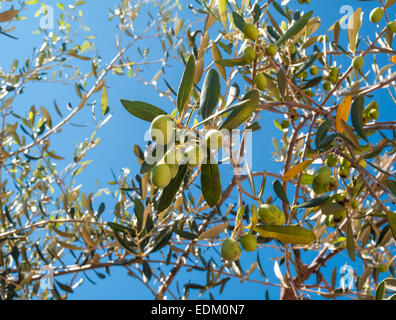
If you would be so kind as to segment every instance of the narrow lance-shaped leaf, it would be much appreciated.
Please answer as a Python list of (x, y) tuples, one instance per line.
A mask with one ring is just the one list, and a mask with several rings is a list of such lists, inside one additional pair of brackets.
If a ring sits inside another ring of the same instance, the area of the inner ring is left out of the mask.
[(242, 58), (235, 58), (233, 59), (227, 59), (215, 60), (215, 63), (221, 66), (231, 67), (236, 66), (242, 66), (246, 64), (245, 60)]
[(220, 19), (222, 23), (224, 26), (225, 28), (227, 25), (227, 0), (217, 0), (219, 15), (220, 15)]
[(186, 165), (181, 165), (177, 174), (176, 177), (171, 180), (168, 186), (163, 189), (160, 196), (157, 206), (157, 210), (160, 212), (163, 211), (169, 207), (174, 199), (177, 192), (186, 174), (188, 166)]
[(389, 211), (387, 215), (388, 222), (391, 230), (392, 232), (393, 237), (396, 241), (396, 213)]
[(297, 20), (284, 34), (277, 42), (278, 46), (286, 42), (286, 41), (294, 36), (302, 30), (306, 25), (313, 14), (313, 11), (311, 11), (306, 13)]
[(195, 71), (195, 59), (193, 55), (190, 55), (189, 59), (188, 60), (178, 89), (177, 100), (177, 107), (179, 112), (181, 112), (184, 108), (187, 102), (191, 92), (193, 86)]
[(355, 244), (353, 234), (352, 224), (349, 218), (348, 217), (347, 226), (347, 235), (346, 239), (347, 245), (347, 250), (350, 258), (354, 261), (355, 261)]
[(355, 52), (356, 48), (356, 45), (358, 37), (359, 30), (361, 26), (362, 22), (362, 12), (361, 8), (358, 8), (351, 16), (349, 19), (348, 24), (348, 32), (349, 44), (352, 51)]
[(347, 96), (340, 104), (337, 110), (336, 117), (336, 128), (338, 132), (343, 133), (343, 127), (341, 123), (341, 120), (347, 121), (350, 111), (352, 102), (352, 100), (351, 96)]
[(313, 161), (313, 159), (309, 159), (311, 160), (306, 160), (296, 165), (289, 170), (283, 175), (282, 179), (283, 181), (287, 181), (293, 178), (304, 170), (310, 166)]
[(352, 124), (354, 128), (361, 138), (362, 138), (366, 141), (368, 141), (365, 133), (363, 129), (363, 117), (364, 99), (364, 95), (359, 95), (353, 102), (351, 108), (351, 118)]
[[(213, 41), (211, 50), (212, 50), (213, 61), (222, 60), (222, 56), (220, 51), (216, 43), (214, 42)], [(225, 67), (215, 62), (215, 64), (217, 68), (218, 71), (224, 80), (227, 81)]]
[(328, 132), (331, 127), (331, 121), (329, 120), (327, 120), (321, 124), (318, 129), (315, 137), (315, 141), (316, 149), (319, 149), (320, 147), (321, 142), (323, 141), (326, 136)]
[(283, 188), (279, 180), (275, 180), (273, 183), (273, 189), (275, 193), (284, 203), (289, 204), (289, 201)]
[(219, 99), (220, 91), (220, 84), (219, 75), (215, 69), (210, 69), (207, 74), (204, 80), (201, 92), (200, 99), (200, 108), (203, 120), (210, 116), (214, 111), (217, 105)]
[(321, 196), (317, 197), (305, 202), (298, 206), (301, 208), (311, 208), (319, 206), (323, 204), (329, 200), (330, 198), (330, 196), (326, 195)]
[(302, 228), (299, 226), (269, 226), (259, 225), (254, 228), (254, 231), (258, 232), (262, 236), (268, 238), (274, 238), (280, 241), (284, 244), (290, 244), (301, 245), (308, 244), (316, 240), (315, 234), (310, 230)]
[(203, 196), (206, 201), (211, 208), (217, 205), (221, 198), (222, 189), (219, 169), (217, 164), (211, 159), (210, 163), (206, 163), (202, 164), (201, 169), (201, 188)]
[(154, 118), (160, 115), (165, 115), (168, 113), (163, 110), (159, 108), (148, 103), (143, 102), (139, 101), (130, 101), (122, 99), (121, 98), (121, 102), (127, 111), (136, 117), (149, 122), (152, 122)]

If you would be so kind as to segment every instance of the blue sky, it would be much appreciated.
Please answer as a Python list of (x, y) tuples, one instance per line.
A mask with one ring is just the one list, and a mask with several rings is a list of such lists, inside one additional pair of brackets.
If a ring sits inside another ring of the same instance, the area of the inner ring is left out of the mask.
[[(120, 99), (141, 100), (158, 106), (170, 112), (174, 108), (168, 100), (157, 96), (151, 89), (128, 77), (110, 76), (107, 82), (109, 97), (109, 104), (113, 117), (99, 132), (101, 139), (100, 145), (89, 153), (87, 159), (94, 159), (93, 163), (80, 175), (79, 180), (84, 185), (83, 190), (87, 192), (93, 191), (97, 188), (96, 179), (104, 188), (112, 178), (111, 169), (118, 175), (123, 168), (130, 167), (132, 175), (138, 172), (139, 168), (132, 150), (133, 144), (144, 146), (143, 132), (148, 129), (149, 124), (134, 118), (124, 110), (119, 101)], [(92, 272), (87, 274), (98, 284), (94, 285), (86, 281), (69, 298), (76, 299), (152, 299), (151, 294), (145, 287), (127, 275), (125, 269), (119, 267), (111, 269), (111, 277), (101, 280)], [(100, 1), (90, 0), (82, 7), (85, 17), (85, 24), (91, 28), (89, 33), (96, 36), (96, 47), (103, 61), (109, 61), (116, 53), (114, 46), (115, 34), (119, 34), (115, 22), (108, 22), (108, 7), (112, 7), (120, 1), (112, 0)], [(293, 0), (289, 2), (292, 8), (298, 7), (306, 11), (310, 8), (314, 9), (314, 14), (322, 18), (321, 31), (327, 30), (337, 19), (341, 18), (340, 7), (350, 4), (354, 10), (361, 6), (365, 14), (361, 34), (366, 37), (374, 38), (374, 28), (368, 21), (368, 14), (372, 8), (376, 6), (376, 2), (334, 0), (330, 1), (312, 0), (310, 6), (300, 5)], [(32, 35), (32, 31), (38, 27), (38, 19), (33, 17), (37, 7), (26, 11), (27, 20), (19, 22), (16, 30), (12, 33), (20, 39), (14, 40), (4, 37), (0, 41), (9, 50), (0, 50), (0, 58), (3, 66), (9, 66), (15, 57), (22, 59), (30, 55), (33, 47), (40, 44), (40, 36)], [(25, 92), (17, 101), (15, 107), (17, 112), (22, 113), (33, 104), (37, 106), (43, 105), (52, 111), (53, 99), (57, 100), (59, 106), (63, 106), (69, 101), (76, 105), (78, 100), (73, 87), (37, 83), (26, 88)], [(263, 112), (260, 122), (263, 129), (253, 134), (253, 170), (279, 171), (279, 167), (272, 160), (271, 152), (274, 151), (271, 142), (271, 137), (281, 137), (281, 132), (272, 125), (273, 120), (282, 118)], [(227, 288), (221, 296), (217, 295), (218, 289), (214, 290), (215, 297), (225, 299), (265, 299), (265, 289), (262, 285), (246, 282), (242, 284), (237, 280), (228, 281)], [(90, 129), (67, 126), (61, 134), (54, 136), (51, 140), (58, 153), (68, 159), (72, 157), (75, 144), (89, 134)], [(260, 250), (261, 261), (265, 272), (272, 282), (279, 283), (273, 272), (273, 261), (268, 260), (277, 256), (272, 250), (264, 248)], [(380, 96), (380, 120), (395, 119), (395, 110), (393, 103), (386, 94)], [(167, 81), (177, 88), (183, 69), (181, 64), (172, 66), (172, 71), (167, 73)], [(181, 282), (191, 279), (194, 283), (205, 283), (205, 274), (196, 273), (191, 274), (184, 271), (179, 274)], [(329, 274), (335, 265), (340, 266), (349, 261), (346, 251), (324, 268), (324, 273)], [(90, 123), (90, 111), (88, 108), (72, 121), (81, 124)], [(245, 253), (242, 258), (242, 264), (246, 270), (256, 258), (256, 253)], [(222, 168), (222, 177), (223, 185), (227, 185), (230, 177), (231, 168)], [(279, 296), (279, 288), (269, 288), (270, 297), (276, 300)], [(268, 180), (264, 199), (272, 193), (272, 180)], [(153, 52), (160, 51), (159, 43), (151, 40), (150, 45)], [(158, 66), (149, 66), (148, 73), (156, 74)], [(254, 279), (265, 280), (256, 271), (253, 275)], [(109, 211), (112, 207), (112, 199), (105, 200)], [(346, 30), (342, 30), (341, 43), (346, 39)], [(192, 14), (183, 12), (181, 15), (187, 19)], [(136, 60), (140, 60), (136, 51), (132, 51)], [(54, 5), (56, 16), (61, 11)], [(394, 5), (390, 15), (395, 17)], [(349, 66), (345, 60), (343, 70)], [(261, 181), (257, 180), (255, 185), (259, 185)], [(98, 201), (93, 206), (99, 206)], [(180, 1), (184, 4), (189, 1)], [(49, 4), (54, 2), (44, 1)]]

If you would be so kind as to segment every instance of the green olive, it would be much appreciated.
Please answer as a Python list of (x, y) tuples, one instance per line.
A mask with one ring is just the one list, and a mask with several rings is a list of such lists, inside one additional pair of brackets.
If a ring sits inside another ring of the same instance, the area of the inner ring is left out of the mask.
[(254, 48), (251, 46), (247, 46), (244, 50), (243, 58), (244, 60), (247, 64), (251, 64), (255, 59), (256, 58), (256, 54)]
[(316, 66), (311, 66), (310, 69), (311, 76), (312, 75), (314, 76), (317, 75), (319, 70)]
[(245, 24), (244, 31), (245, 36), (251, 40), (254, 41), (256, 41), (258, 37), (259, 33), (255, 25), (253, 24)]
[(257, 240), (255, 236), (250, 233), (249, 234), (243, 235), (240, 240), (241, 245), (244, 250), (250, 252), (252, 252), (256, 250), (257, 248)]
[(161, 189), (164, 188), (170, 183), (171, 179), (171, 170), (168, 165), (162, 162), (160, 162), (152, 168), (150, 176), (152, 183), (157, 187)]
[(379, 117), (379, 113), (378, 110), (374, 109), (372, 109), (372, 111), (371, 109), (369, 113), (371, 118), (372, 119), (377, 119)]
[(384, 12), (382, 8), (380, 7), (376, 7), (378, 8), (374, 8), (370, 13), (370, 14), (369, 18), (371, 23), (377, 23), (383, 18)]
[(229, 238), (225, 240), (224, 240), (222, 245), (221, 248), (221, 257), (226, 260), (233, 261), (234, 261), (238, 260), (241, 255), (241, 249), (239, 243), (235, 239)]
[(267, 225), (272, 225), (279, 226), (284, 224), (285, 222), (285, 216), (283, 212), (275, 205), (271, 204), (264, 204), (259, 207), (258, 214), (260, 221)]
[(179, 165), (183, 158), (183, 155), (181, 151), (177, 149), (171, 149), (165, 154), (164, 159), (163, 161), (168, 165), (171, 171), (171, 178), (173, 178), (177, 175), (179, 167)]
[(317, 170), (317, 171), (314, 176), (314, 181), (320, 184), (325, 184), (329, 182), (332, 172), (330, 168), (326, 166), (324, 166)]
[(352, 63), (354, 69), (357, 70), (361, 70), (361, 68), (362, 68), (364, 64), (364, 60), (362, 56), (357, 56), (353, 58)]
[(259, 90), (265, 90), (267, 87), (267, 79), (264, 73), (260, 73), (256, 75), (255, 80), (256, 85)]
[(165, 115), (158, 115), (152, 122), (150, 128), (150, 134), (153, 140), (157, 142), (157, 143), (161, 145), (165, 145), (169, 143), (172, 139), (174, 135), (175, 127), (175, 123), (169, 116)]
[(388, 30), (392, 33), (396, 33), (396, 20), (395, 20), (391, 22), (387, 25)]
[(316, 183), (318, 182), (313, 181), (312, 186), (313, 191), (317, 194), (321, 194), (325, 192), (324, 185), (322, 184)]
[(331, 83), (327, 81), (326, 80), (323, 84), (323, 88), (325, 91), (329, 91), (331, 88)]
[(272, 57), (276, 55), (278, 51), (278, 46), (275, 44), (268, 44), (265, 49), (267, 55)]
[(332, 167), (336, 166), (337, 162), (338, 162), (338, 158), (337, 157), (334, 153), (330, 153), (327, 157), (326, 161), (326, 165), (329, 167)]

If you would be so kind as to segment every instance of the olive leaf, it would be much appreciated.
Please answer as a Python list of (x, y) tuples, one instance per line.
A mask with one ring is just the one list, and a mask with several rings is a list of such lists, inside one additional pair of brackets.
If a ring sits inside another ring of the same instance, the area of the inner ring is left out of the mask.
[(331, 127), (332, 122), (329, 120), (327, 120), (321, 124), (318, 129), (315, 137), (315, 141), (316, 149), (320, 149), (321, 142), (323, 141)]
[(300, 75), (303, 72), (313, 64), (317, 58), (317, 57), (319, 53), (320, 52), (316, 52), (308, 58), (306, 62), (299, 67), (294, 73), (293, 75), (296, 76)]
[(331, 197), (327, 195), (324, 195), (317, 197), (305, 202), (298, 206), (298, 207), (303, 208), (311, 208), (319, 206), (327, 202), (330, 198)]
[(338, 132), (343, 133), (344, 128), (341, 123), (341, 120), (344, 120), (346, 123), (349, 116), (350, 111), (352, 102), (352, 100), (351, 96), (347, 96), (340, 104), (337, 110), (336, 117), (336, 128)]
[(313, 11), (309, 11), (302, 16), (286, 31), (276, 43), (278, 46), (286, 42), (286, 41), (294, 36), (300, 32), (306, 25), (313, 14)]
[[(205, 163), (201, 165), (201, 188), (203, 196), (206, 201), (211, 208), (217, 205), (221, 198), (222, 189), (219, 169), (217, 164), (212, 162), (215, 162), (210, 160), (210, 163)], [(208, 153), (210, 152), (208, 149)]]
[(160, 213), (161, 212), (167, 209), (171, 204), (174, 199), (179, 188), (187, 172), (188, 165), (181, 165), (177, 174), (170, 182), (167, 187), (164, 188), (161, 193), (160, 196), (159, 200), (157, 204), (157, 209)]
[(215, 60), (215, 64), (223, 66), (231, 67), (236, 66), (241, 66), (246, 64), (245, 60), (242, 58), (235, 58), (233, 59), (225, 59)]
[(143, 120), (150, 122), (152, 122), (154, 118), (160, 115), (165, 115), (168, 113), (163, 110), (159, 108), (148, 103), (143, 102), (139, 101), (132, 101), (121, 99), (121, 102), (125, 109), (130, 113), (136, 117)]
[(289, 201), (283, 188), (279, 180), (275, 180), (273, 183), (273, 189), (276, 195), (285, 203), (289, 205)]
[(350, 219), (348, 217), (347, 224), (347, 234), (346, 238), (347, 246), (347, 250), (350, 258), (354, 261), (355, 261), (355, 242), (353, 234), (352, 224)]
[(211, 115), (215, 109), (219, 99), (220, 91), (220, 84), (219, 75), (215, 69), (210, 69), (207, 74), (204, 80), (200, 96), (200, 108), (203, 120)]
[(365, 133), (363, 129), (363, 119), (364, 99), (364, 95), (360, 95), (356, 97), (356, 98), (353, 102), (351, 108), (351, 118), (352, 124), (354, 128), (361, 138), (362, 138), (366, 141), (368, 141)]
[(283, 175), (282, 179), (283, 181), (287, 181), (293, 178), (304, 170), (309, 167), (314, 160), (315, 159), (309, 159), (311, 160), (306, 160), (296, 165), (290, 169)]
[(259, 225), (254, 228), (254, 231), (258, 232), (262, 236), (268, 238), (274, 238), (280, 241), (284, 244), (304, 245), (312, 242), (316, 240), (316, 236), (311, 230), (305, 229), (297, 225), (293, 226), (269, 226)]
[(387, 217), (390, 228), (392, 232), (393, 237), (396, 241), (396, 213), (390, 211), (387, 213)]
[(188, 59), (181, 81), (178, 89), (177, 98), (177, 107), (179, 112), (181, 112), (184, 108), (187, 102), (194, 84), (195, 68), (195, 60), (194, 55), (190, 55), (189, 59)]

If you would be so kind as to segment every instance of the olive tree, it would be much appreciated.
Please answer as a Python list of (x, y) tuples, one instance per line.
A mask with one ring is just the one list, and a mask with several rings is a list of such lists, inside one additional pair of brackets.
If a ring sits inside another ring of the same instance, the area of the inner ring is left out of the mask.
[[(41, 70), (61, 69), (68, 59), (89, 59), (81, 54), (91, 45), (73, 43), (71, 28), (77, 18), (70, 5), (59, 25), (59, 35), (48, 34), (34, 64), (27, 63), (19, 72), (3, 75), (4, 82), (13, 86), (3, 98), (1, 231), (0, 235), (1, 293), (3, 298), (32, 298), (39, 292), (40, 268), (52, 264), (56, 281), (51, 295), (62, 300), (78, 286), (77, 275), (99, 270), (120, 267), (147, 287), (156, 299), (187, 299), (193, 289), (214, 299), (214, 288), (221, 294), (231, 279), (256, 282), (264, 288), (281, 287), (280, 299), (303, 299), (320, 296), (335, 299), (340, 296), (362, 299), (395, 299), (394, 254), (396, 234), (396, 215), (393, 211), (396, 191), (393, 164), (396, 160), (394, 142), (396, 121), (376, 121), (387, 110), (378, 97), (386, 96), (395, 103), (394, 93), (396, 53), (392, 47), (396, 24), (390, 13), (395, 0), (379, 1), (366, 22), (361, 8), (335, 22), (325, 34), (317, 34), (322, 20), (302, 0), (294, 12), (287, 1), (226, 1), (198, 1), (184, 8), (177, 2), (156, 2), (157, 15), (145, 31), (133, 23), (145, 4), (125, 0), (111, 12), (111, 17), (119, 19), (120, 38), (129, 41), (117, 41), (118, 54), (107, 65), (93, 57), (92, 71), (72, 79), (82, 103), (53, 126), (50, 114), (45, 108), (31, 108), (28, 119), (18, 115), (16, 124), (7, 123), (14, 101), (29, 81), (41, 81)], [(76, 187), (78, 174), (88, 163), (81, 162), (86, 152), (97, 144), (96, 133), (108, 116), (106, 76), (110, 71), (135, 77), (172, 102), (176, 108), (166, 111), (148, 99), (140, 102), (132, 96), (120, 97), (120, 102), (136, 121), (146, 121), (150, 128), (147, 146), (132, 146), (141, 170), (133, 175), (127, 170), (110, 182), (112, 195), (114, 200), (111, 209), (103, 204), (93, 209), (94, 192), (87, 195)], [(92, 137), (77, 146), (74, 161), (61, 172), (53, 165), (60, 157), (52, 150), (48, 139), (90, 102), (90, 98), (100, 94), (100, 121), (93, 115), (94, 129)], [(246, 147), (251, 132), (270, 143), (269, 132), (260, 126), (260, 119), (271, 113), (282, 115), (283, 121), (273, 121), (282, 134), (280, 141), (274, 139), (273, 157), (280, 171), (272, 172), (266, 168), (252, 172)], [(137, 66), (150, 63), (149, 52), (142, 52), (142, 64), (132, 63), (127, 51), (141, 40), (153, 36), (159, 38), (164, 55), (157, 74), (150, 80), (144, 78)], [(345, 252), (363, 271), (354, 273), (355, 289), (336, 286), (337, 267), (331, 273), (323, 271), (325, 265)], [(262, 249), (273, 251), (278, 284), (268, 279), (263, 267), (267, 262), (259, 254)], [(173, 87), (166, 75), (173, 63), (183, 63), (178, 85)], [(193, 283), (180, 276), (184, 271), (195, 272), (203, 277), (199, 283)], [(195, 20), (187, 22), (177, 16), (178, 10), (190, 10)], [(257, 252), (257, 260), (247, 267), (242, 257)], [(369, 23), (371, 33), (362, 37), (362, 23)], [(343, 24), (347, 24), (347, 41), (340, 41)], [(69, 284), (61, 283), (62, 275), (74, 275)], [(47, 290), (40, 293), (42, 298), (49, 297)], [(160, 91), (159, 80), (167, 89)], [(26, 144), (26, 136), (34, 141)]]

